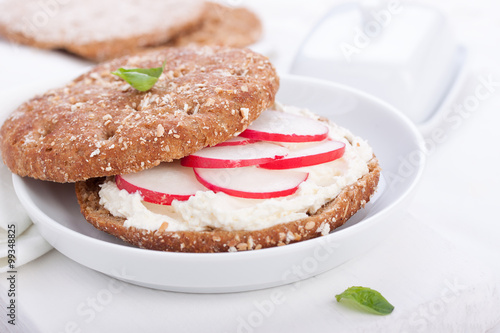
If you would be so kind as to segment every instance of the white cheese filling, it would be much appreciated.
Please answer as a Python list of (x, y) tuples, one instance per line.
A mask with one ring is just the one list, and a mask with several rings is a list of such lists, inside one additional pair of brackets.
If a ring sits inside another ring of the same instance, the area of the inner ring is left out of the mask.
[[(308, 172), (310, 177), (300, 185), (298, 190), (290, 196), (268, 199), (248, 199), (233, 197), (221, 192), (215, 193), (209, 190), (205, 191), (200, 191), (186, 201), (174, 200), (171, 206), (165, 206), (143, 203), (141, 195), (137, 193), (131, 194), (124, 190), (119, 190), (114, 181), (107, 181), (101, 185), (100, 196), (100, 203), (114, 216), (126, 218), (125, 226), (157, 231), (164, 222), (168, 223), (167, 231), (200, 231), (213, 229), (234, 230), (257, 230), (307, 217), (308, 213), (313, 214), (323, 205), (337, 196), (344, 187), (352, 184), (369, 172), (367, 162), (372, 158), (373, 154), (371, 147), (362, 139), (351, 134), (348, 130), (334, 124), (330, 123), (329, 138), (346, 143), (345, 152), (342, 158), (323, 164), (295, 169)], [(319, 117), (306, 110), (293, 107), (276, 105), (283, 111), (306, 116), (316, 119)], [(305, 145), (305, 143), (289, 144), (287, 146)]]

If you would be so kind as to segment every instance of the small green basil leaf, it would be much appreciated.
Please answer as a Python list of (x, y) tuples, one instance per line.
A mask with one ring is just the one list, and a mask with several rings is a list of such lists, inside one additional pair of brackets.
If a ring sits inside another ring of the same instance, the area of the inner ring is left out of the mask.
[(128, 83), (134, 88), (140, 91), (147, 91), (151, 89), (157, 81), (161, 75), (163, 71), (166, 64), (166, 60), (161, 67), (151, 68), (143, 68), (127, 69), (121, 68), (111, 73), (118, 76), (124, 80)]
[(380, 315), (386, 315), (390, 314), (394, 310), (394, 306), (389, 303), (379, 292), (369, 288), (356, 286), (354, 286), (347, 289), (342, 293), (335, 296), (337, 301), (341, 303), (341, 300), (347, 304), (364, 311)]

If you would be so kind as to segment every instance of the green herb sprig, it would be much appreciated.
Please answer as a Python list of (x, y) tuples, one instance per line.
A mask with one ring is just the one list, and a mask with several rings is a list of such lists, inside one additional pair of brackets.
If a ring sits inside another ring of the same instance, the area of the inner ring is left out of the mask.
[(127, 69), (121, 68), (111, 73), (121, 78), (131, 85), (134, 88), (142, 92), (150, 90), (156, 83), (163, 72), (166, 64), (166, 60), (161, 67), (151, 68), (141, 68)]
[(394, 310), (394, 306), (389, 303), (379, 292), (369, 288), (357, 286), (354, 286), (347, 289), (342, 293), (335, 296), (338, 302), (343, 302), (348, 305), (363, 311), (379, 315), (386, 315), (390, 314)]

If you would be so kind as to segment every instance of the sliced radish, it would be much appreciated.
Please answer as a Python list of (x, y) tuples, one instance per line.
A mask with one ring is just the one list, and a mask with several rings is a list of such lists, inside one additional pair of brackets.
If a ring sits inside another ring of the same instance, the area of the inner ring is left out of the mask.
[(276, 144), (264, 142), (256, 142), (243, 145), (227, 146), (221, 146), (207, 147), (195, 153), (185, 157), (181, 161), (182, 166), (187, 166), (201, 168), (235, 168), (261, 164), (270, 162), (276, 159), (282, 158), (287, 155), (288, 149), (282, 146)]
[(326, 163), (342, 157), (345, 151), (345, 144), (341, 142), (328, 140), (314, 144), (309, 144), (303, 147), (291, 149), (288, 155), (282, 159), (276, 160), (272, 162), (260, 165), (260, 167), (270, 169), (287, 169), (303, 167)]
[(119, 189), (123, 189), (130, 193), (140, 192), (146, 202), (164, 205), (170, 205), (173, 200), (185, 201), (198, 191), (206, 191), (207, 189), (198, 182), (192, 168), (183, 167), (177, 162), (172, 162), (168, 163), (163, 163), (153, 168), (131, 174), (119, 175), (114, 178)]
[(277, 170), (269, 170), (253, 167), (230, 169), (209, 169), (195, 168), (194, 171), (197, 178), (202, 184), (215, 192), (223, 192), (229, 195), (242, 198), (261, 199), (266, 199), (280, 197), (290, 195), (296, 192), (300, 184), (307, 179), (308, 173), (304, 172), (285, 170), (275, 171)]
[(306, 142), (321, 141), (327, 138), (329, 129), (326, 125), (319, 121), (306, 117), (278, 111), (266, 110), (243, 132), (239, 136), (252, 139), (282, 142)]
[(224, 142), (222, 142), (216, 145), (215, 147), (228, 146), (232, 146), (245, 145), (251, 143), (257, 142), (257, 140), (253, 140), (248, 138), (239, 137), (238, 135), (238, 137), (234, 137)]

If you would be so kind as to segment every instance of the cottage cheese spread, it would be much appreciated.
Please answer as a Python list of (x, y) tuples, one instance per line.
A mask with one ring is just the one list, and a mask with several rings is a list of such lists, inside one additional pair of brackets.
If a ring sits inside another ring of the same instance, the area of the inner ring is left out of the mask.
[[(344, 142), (346, 146), (343, 157), (334, 161), (314, 166), (294, 169), (309, 172), (309, 178), (301, 184), (297, 192), (290, 196), (268, 199), (248, 199), (233, 197), (223, 193), (215, 193), (209, 190), (205, 191), (200, 191), (186, 201), (180, 201), (174, 200), (171, 206), (165, 206), (143, 203), (141, 195), (137, 193), (131, 194), (124, 190), (119, 190), (114, 181), (107, 181), (101, 186), (100, 195), (100, 204), (110, 211), (112, 215), (126, 218), (125, 226), (145, 229), (153, 231), (159, 229), (164, 222), (168, 223), (167, 231), (200, 231), (213, 229), (234, 230), (257, 230), (307, 217), (309, 213), (315, 213), (322, 205), (336, 197), (344, 187), (352, 184), (368, 172), (367, 162), (372, 158), (373, 153), (371, 148), (364, 140), (351, 134), (348, 130), (334, 124), (329, 124), (330, 130), (329, 136), (335, 140)], [(294, 107), (277, 105), (283, 111), (307, 116), (315, 119), (319, 118), (307, 110)], [(306, 143), (288, 145), (305, 145)]]

